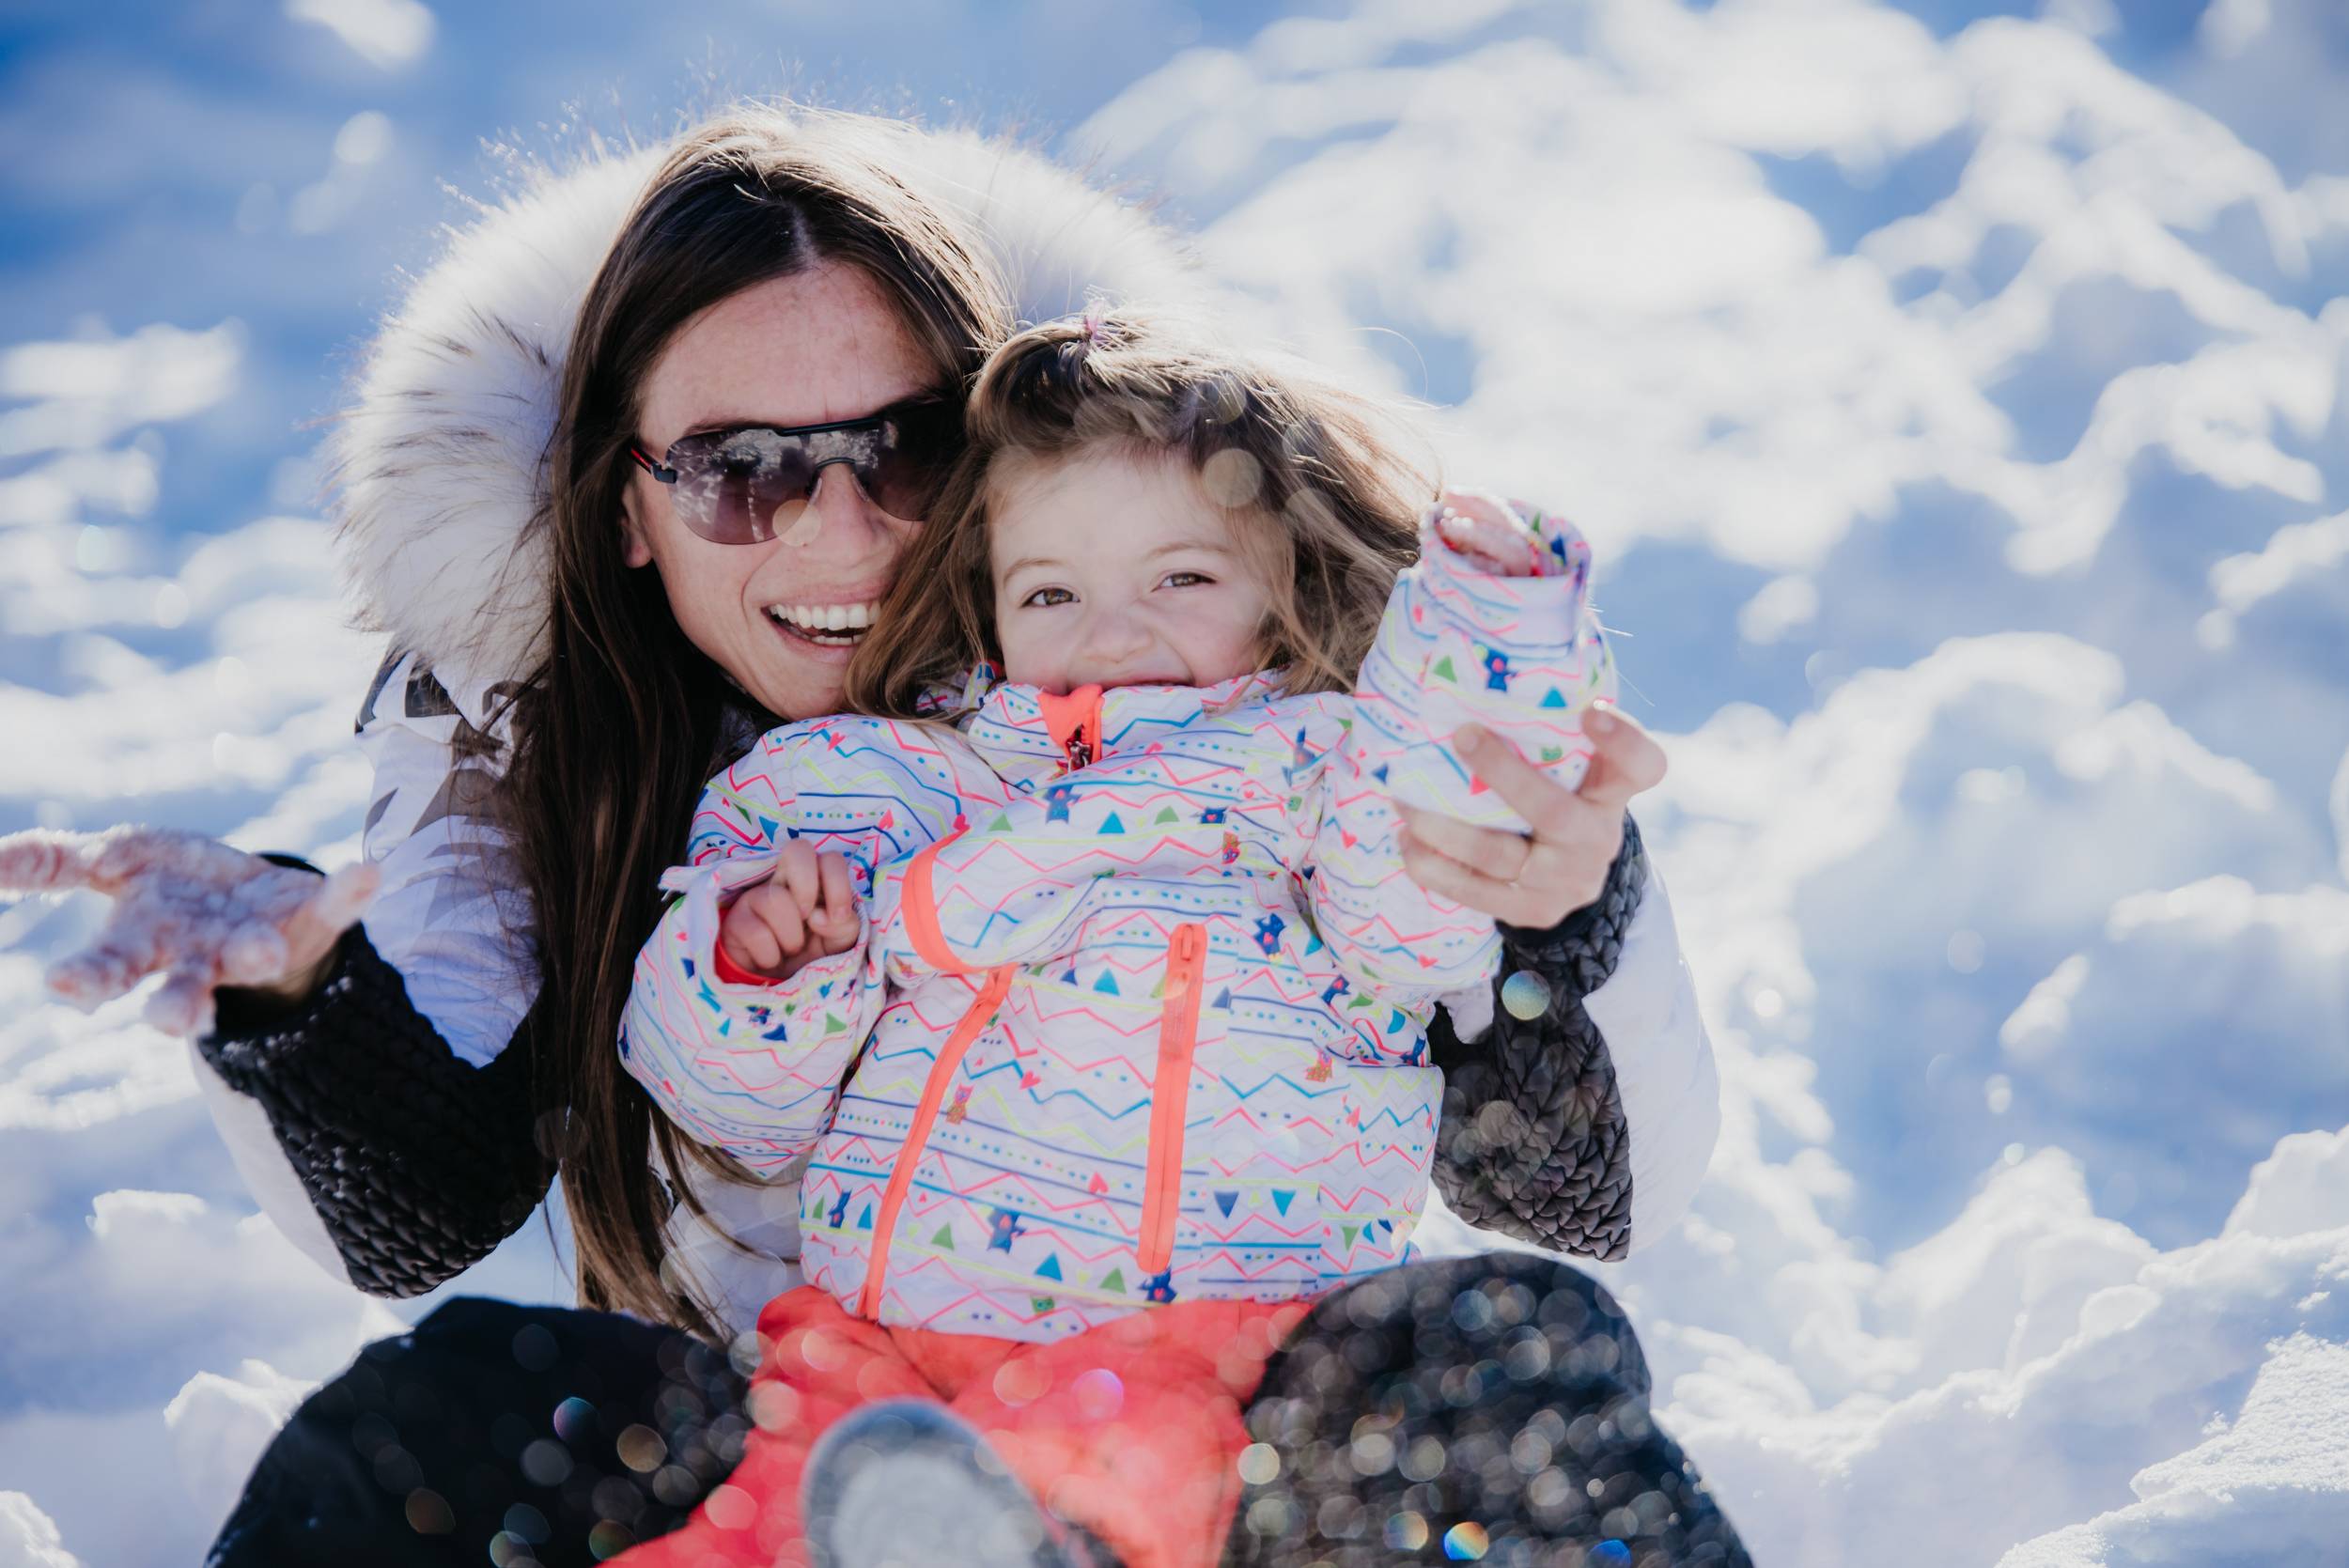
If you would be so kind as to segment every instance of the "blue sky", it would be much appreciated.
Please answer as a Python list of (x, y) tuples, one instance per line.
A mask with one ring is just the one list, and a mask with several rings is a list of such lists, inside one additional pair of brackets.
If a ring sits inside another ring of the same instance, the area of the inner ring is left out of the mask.
[[(87, 5), (25, 0), (0, 22), (0, 340), (70, 334), (79, 322), (243, 323), (247, 370), (236, 398), (173, 434), (172, 483), (150, 517), (159, 529), (213, 531), (271, 498), (274, 465), (312, 444), (305, 424), (332, 410), (343, 376), (375, 316), (396, 300), (402, 271), (430, 259), (436, 226), (463, 217), (443, 186), (485, 195), (502, 172), (491, 145), (558, 156), (578, 125), (610, 135), (665, 132), (682, 113), (731, 92), (801, 92), (827, 102), (1014, 129), (1051, 142), (1181, 48), (1243, 44), (1274, 17), (1340, 17), (1346, 5), (1120, 4), (1112, 25), (1082, 0), (836, 6), (824, 3), (441, 6), (423, 53), (387, 68), (271, 0)], [(1863, 192), (1803, 159), (1771, 166), (1773, 183), (1847, 238), (1941, 192), (1956, 165), (1950, 149), (1926, 148)], [(2190, 89), (2201, 0), (2131, 0), (2106, 47), (2135, 70)], [(288, 204), (329, 172), (337, 131), (366, 112), (389, 118), (390, 144), (355, 181), (348, 207), (317, 233), (291, 232)], [(2264, 129), (2282, 167), (2328, 147), (2336, 167), (2349, 133), (2294, 117)], [(1985, 16), (2037, 14), (2037, 4), (1975, 5), (1923, 0), (1904, 8), (1944, 36)], [(1584, 25), (1577, 6), (1556, 5), (1532, 29), (1569, 39)], [(1175, 213), (1211, 219), (1217, 203), (1171, 193)], [(1501, 18), (1495, 36), (1523, 36), (1528, 18)]]
[[(442, 183), (481, 194), (501, 170), (485, 142), (557, 154), (571, 122), (614, 135), (671, 131), (680, 112), (730, 91), (804, 90), (844, 106), (898, 109), (1047, 131), (1075, 122), (1186, 41), (1229, 41), (1252, 30), (1247, 6), (1196, 9), (1145, 0), (1102, 29), (1088, 6), (919, 4), (868, 10), (823, 5), (442, 7), (423, 54), (390, 70), (371, 62), (328, 28), (256, 0), (173, 5), (14, 6), (0, 31), (0, 333), (9, 342), (70, 334), (84, 318), (210, 327), (229, 317), (244, 323), (249, 366), (234, 403), (174, 435), (173, 484), (152, 519), (166, 529), (216, 529), (269, 495), (273, 464), (310, 446), (302, 424), (330, 410), (350, 354), (397, 291), (401, 270), (430, 258), (436, 226), (463, 215)], [(390, 144), (355, 182), (349, 206), (319, 232), (293, 233), (288, 204), (330, 171), (337, 131), (369, 111), (390, 119)]]

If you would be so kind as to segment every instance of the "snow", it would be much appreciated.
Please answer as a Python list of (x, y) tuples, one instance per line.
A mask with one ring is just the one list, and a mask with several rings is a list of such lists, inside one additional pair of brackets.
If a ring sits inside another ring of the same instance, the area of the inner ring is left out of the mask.
[[(1393, 394), (1424, 398), (1446, 471), (1571, 507), (1594, 541), (1632, 710), (1666, 737), (1673, 772), (1641, 806), (1724, 1071), (1722, 1142), (1688, 1218), (1606, 1277), (1649, 1344), (1663, 1411), (1765, 1562), (2072, 1565), (2349, 1562), (2349, 26), (2330, 0), (2221, 0), (2206, 8), (1802, 0), (1364, 3), (1225, 27), (1083, 109), (1062, 146), (1157, 189), (1236, 296), (1232, 316)], [(328, 383), (288, 380), (276, 326), (241, 295), (145, 310), (124, 285), (117, 320), (22, 329), (0, 344), (0, 826), (97, 826), (132, 815), (336, 862), (353, 854), (365, 776), (347, 737), (377, 650), (346, 628), (301, 418), (332, 405)], [(144, 1028), (134, 998), (86, 1017), (42, 1003), (38, 972), (93, 920), (75, 904), (0, 908), (0, 1562), (162, 1564), (194, 1558), (272, 1424), (310, 1383), (431, 1303), (372, 1303), (319, 1271), (256, 1214), (207, 1118), (182, 1047)], [(365, 85), (319, 108), (287, 203), (221, 192), (220, 244), (316, 222), (322, 256), (288, 294), (364, 293), (398, 258), (361, 245), (357, 225), (425, 147), (399, 101)], [(286, 8), (372, 81), (463, 55), (459, 16), (380, 3)], [(556, 1299), (560, 1280), (536, 1224), (452, 1290)], [(188, 134), (238, 149), (282, 134), (204, 100)], [(197, 483), (224, 510), (191, 520), (176, 499)], [(164, 1477), (127, 1511), (110, 1477)]]

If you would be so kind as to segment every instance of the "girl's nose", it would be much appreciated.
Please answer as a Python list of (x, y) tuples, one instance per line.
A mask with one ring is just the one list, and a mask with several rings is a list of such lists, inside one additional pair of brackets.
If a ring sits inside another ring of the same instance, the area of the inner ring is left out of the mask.
[(1087, 616), (1079, 642), (1081, 648), (1094, 660), (1111, 660), (1140, 652), (1147, 643), (1148, 633), (1141, 617), (1122, 604), (1100, 607)]

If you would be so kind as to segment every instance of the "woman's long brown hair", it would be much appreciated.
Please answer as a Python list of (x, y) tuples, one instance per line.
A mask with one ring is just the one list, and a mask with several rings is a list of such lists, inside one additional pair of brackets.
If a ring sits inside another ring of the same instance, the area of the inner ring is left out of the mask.
[[(963, 676), (979, 658), (998, 658), (988, 527), (994, 476), (1006, 461), (1055, 461), (1106, 448), (1180, 462), (1198, 484), (1203, 502), (1222, 507), (1271, 600), (1257, 649), (1264, 668), (1283, 668), (1288, 691), (1351, 691), (1397, 575), (1418, 556), (1418, 517), (1434, 486), (1397, 448), (1403, 431), (1395, 410), (1333, 384), (1305, 365), (1222, 347), (1196, 325), (1127, 309), (1041, 324), (1005, 342), (984, 365), (965, 411), (967, 443), (879, 616), (892, 635), (868, 639), (849, 664), (846, 699), (852, 711), (907, 718), (936, 714), (924, 696)], [(1104, 519), (1102, 549), (1116, 549), (1115, 520)]]
[[(622, 559), (622, 499), (646, 379), (678, 331), (700, 312), (749, 287), (825, 262), (854, 267), (879, 286), (947, 384), (958, 390), (1010, 324), (1002, 287), (951, 227), (887, 171), (892, 129), (865, 119), (766, 105), (740, 105), (682, 138), (628, 219), (581, 306), (563, 376), (539, 519), (553, 546), (546, 658), (514, 705), (514, 752), (500, 800), (535, 905), (542, 986), (531, 1030), (533, 1078), (559, 1170), (576, 1247), (580, 1300), (717, 1335), (716, 1316), (689, 1270), (667, 1265), (664, 1226), (676, 1202), (704, 1213), (681, 1160), (727, 1175), (725, 1161), (684, 1141), (625, 1071), (616, 1048), (635, 955), (658, 922), (660, 872), (682, 857), (692, 804), (718, 766), (729, 706), (749, 702), (679, 629), (656, 571), (629, 569)], [(650, 1160), (656, 1146), (670, 1191), (664, 1195)]]

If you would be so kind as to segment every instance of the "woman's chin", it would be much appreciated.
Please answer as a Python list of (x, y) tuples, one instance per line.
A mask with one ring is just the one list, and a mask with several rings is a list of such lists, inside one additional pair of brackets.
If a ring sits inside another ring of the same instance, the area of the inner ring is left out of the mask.
[(769, 711), (786, 720), (816, 719), (840, 710), (846, 668), (863, 637), (812, 634), (770, 621), (777, 643), (764, 651), (752, 671), (737, 674), (738, 682)]

